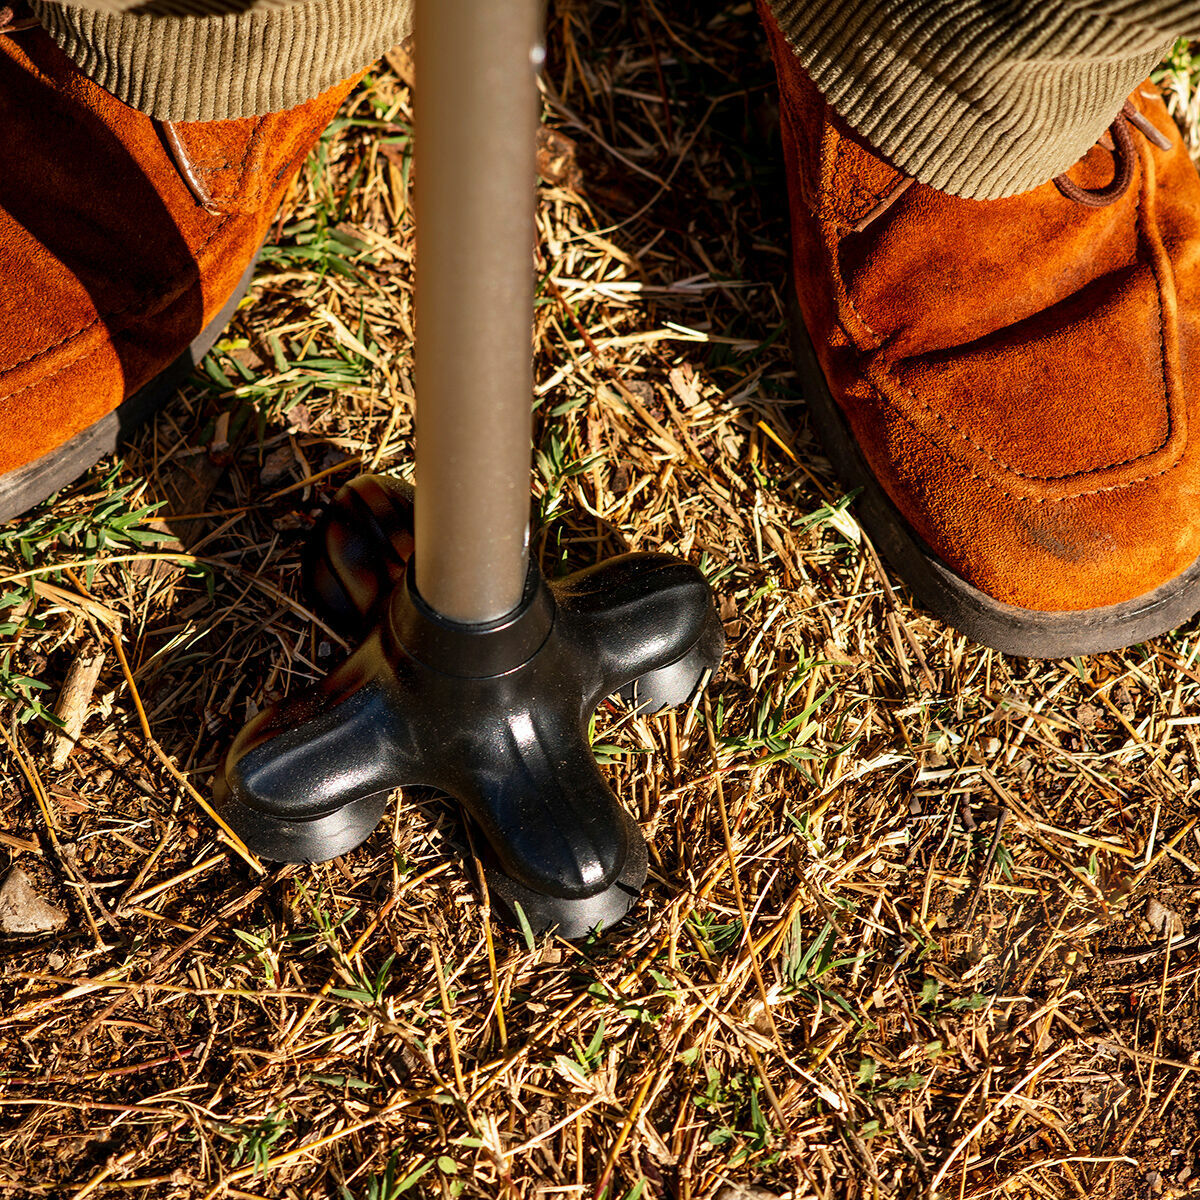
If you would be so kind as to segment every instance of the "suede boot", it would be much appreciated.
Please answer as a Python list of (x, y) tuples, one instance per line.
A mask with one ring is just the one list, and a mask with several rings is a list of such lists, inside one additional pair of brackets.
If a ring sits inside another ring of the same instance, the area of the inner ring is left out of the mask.
[(1117, 648), (1170, 630), (1200, 608), (1200, 437), (1190, 437), (1190, 422), (1199, 424), (1200, 179), (1159, 96), (1149, 83), (1135, 91), (1103, 140), (1065, 175), (1021, 195), (990, 201), (964, 200), (916, 183), (881, 158), (837, 117), (811, 83), (765, 7), (760, 4), (780, 82), (782, 128), (792, 215), (793, 351), (814, 425), (846, 486), (862, 489), (854, 510), (880, 550), (928, 608), (978, 641), (1010, 653), (1051, 658)]
[(82, 76), (40, 28), (0, 11), (0, 124), (0, 451), (0, 521), (49, 496), (114, 448), (120, 436), (166, 398), (220, 334), (247, 288), (256, 253), (296, 172), (355, 81), (346, 81), (296, 109), (246, 120), (172, 124), (156, 121), (124, 105)]

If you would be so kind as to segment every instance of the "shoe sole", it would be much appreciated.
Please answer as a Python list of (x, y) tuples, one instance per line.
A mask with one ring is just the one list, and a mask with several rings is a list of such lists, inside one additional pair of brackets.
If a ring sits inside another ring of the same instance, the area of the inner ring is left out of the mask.
[(1200, 558), (1178, 576), (1140, 597), (1113, 605), (1078, 611), (1047, 612), (1006, 604), (980, 591), (938, 559), (904, 518), (874, 476), (831, 393), (793, 293), (788, 306), (792, 356), (817, 434), (845, 488), (861, 490), (854, 503), (855, 515), (880, 552), (924, 607), (977, 642), (1005, 653), (1032, 658), (1062, 658), (1121, 649), (1173, 630), (1200, 610)]
[(104, 456), (113, 452), (172, 395), (208, 352), (229, 323), (250, 285), (258, 257), (256, 253), (225, 305), (171, 365), (119, 406), (60, 446), (37, 459), (0, 476), (0, 522), (7, 521), (31, 508), (80, 476)]

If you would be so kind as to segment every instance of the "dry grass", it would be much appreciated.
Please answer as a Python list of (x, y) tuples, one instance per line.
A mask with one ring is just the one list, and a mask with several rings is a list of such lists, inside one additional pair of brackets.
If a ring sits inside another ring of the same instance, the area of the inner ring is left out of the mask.
[[(229, 852), (199, 806), (219, 754), (250, 712), (318, 676), (344, 651), (308, 614), (297, 580), (298, 548), (321, 498), (363, 465), (404, 473), (411, 453), (411, 224), (407, 199), (409, 86), (398, 54), (354, 96), (303, 177), (296, 207), (221, 352), (130, 449), (0, 535), (7, 642), (0, 850), (71, 916), (61, 936), (0, 945), (0, 1196), (103, 1197), (673, 1197), (815, 1197), (1120, 1197), (1191, 1194), (1200, 1175), (1194, 1040), (1200, 1001), (1195, 943), (1165, 947), (1145, 919), (1151, 898), (1200, 929), (1200, 639), (1195, 623), (1155, 644), (1090, 659), (1035, 664), (984, 651), (911, 606), (865, 542), (810, 432), (783, 346), (786, 209), (770, 71), (749, 5), (708, 3), (669, 14), (646, 2), (559, 2), (552, 23), (539, 263), (537, 491), (548, 522), (543, 555), (551, 571), (627, 548), (669, 549), (702, 564), (718, 584), (730, 642), (725, 667), (698, 709), (650, 720), (606, 710), (597, 733), (611, 778), (650, 839), (652, 878), (632, 922), (593, 945), (535, 944), (490, 921), (461, 862), (459, 819), (436, 795), (398, 796), (382, 829), (346, 860), (261, 874)], [(104, 652), (92, 711), (67, 766), (55, 771), (31, 679), (56, 692), (73, 661)]]

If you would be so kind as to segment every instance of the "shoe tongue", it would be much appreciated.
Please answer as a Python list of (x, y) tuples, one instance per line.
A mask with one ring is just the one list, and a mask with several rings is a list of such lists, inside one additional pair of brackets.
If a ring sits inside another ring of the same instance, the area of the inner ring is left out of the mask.
[(781, 106), (797, 147), (800, 191), (808, 207), (819, 219), (854, 229), (869, 220), (877, 208), (909, 178), (879, 157), (834, 112), (807, 74), (763, 0), (759, 0), (760, 13), (767, 31), (779, 80)]
[(169, 127), (174, 136), (173, 147), (181, 171), (204, 206), (215, 213), (229, 213), (250, 211), (260, 207), (265, 197), (269, 140), (268, 117), (211, 122), (176, 123)]
[(180, 170), (190, 170), (212, 203), (205, 206), (222, 213), (256, 212), (279, 186), (279, 182), (298, 168), (361, 75), (335, 86), (302, 105), (281, 112), (237, 120), (173, 123), (171, 128), (186, 159)]

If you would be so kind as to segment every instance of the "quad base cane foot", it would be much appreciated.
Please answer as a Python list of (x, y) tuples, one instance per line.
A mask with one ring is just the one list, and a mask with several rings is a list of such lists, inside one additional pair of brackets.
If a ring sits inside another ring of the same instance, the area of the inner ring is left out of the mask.
[(489, 848), (491, 889), (508, 908), (519, 903), (535, 933), (557, 927), (568, 937), (613, 924), (633, 905), (646, 874), (646, 844), (598, 770), (587, 739), (588, 720), (600, 700), (649, 680), (646, 704), (684, 700), (720, 659), (724, 639), (709, 587), (697, 569), (663, 554), (630, 554), (548, 584), (532, 569), (519, 609), (488, 625), (460, 625), (444, 620), (422, 602), (411, 565), (390, 595), (378, 624), (352, 656), (313, 690), (260, 713), (239, 735), (217, 776), (216, 806), (235, 831), (264, 858), (317, 862), (347, 851), (370, 834), (390, 791), (406, 784), (431, 786), (456, 798), (484, 835)]
[[(305, 584), (316, 608), (331, 624), (350, 635), (363, 634), (373, 625), (386, 601), (403, 577), (414, 547), (413, 529), (414, 491), (410, 484), (388, 476), (366, 474), (357, 476), (338, 490), (306, 546), (304, 557)], [(708, 612), (709, 635), (680, 660), (646, 674), (620, 691), (621, 698), (647, 715), (687, 703), (705, 672), (714, 669), (713, 644), (723, 640), (718, 615), (712, 606)]]

